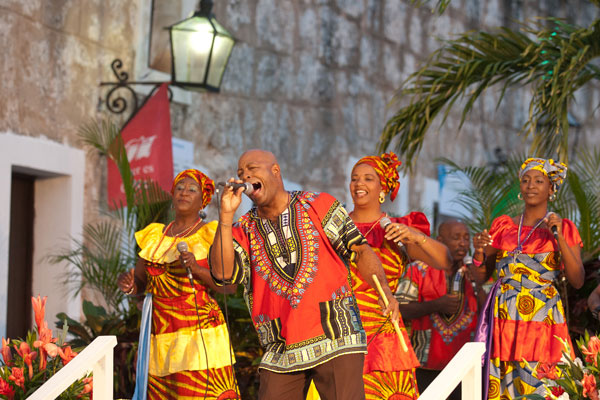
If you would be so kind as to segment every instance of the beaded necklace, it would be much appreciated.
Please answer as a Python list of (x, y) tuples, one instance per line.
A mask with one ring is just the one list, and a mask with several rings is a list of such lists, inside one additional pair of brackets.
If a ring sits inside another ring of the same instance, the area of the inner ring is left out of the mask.
[(521, 241), (521, 234), (523, 223), (524, 218), (524, 214), (525, 213), (521, 214), (518, 230), (517, 246), (511, 253), (513, 256), (514, 263), (516, 263), (516, 260), (519, 255), (522, 254), (523, 249), (523, 245), (527, 242), (533, 233), (541, 224), (548, 216), (549, 212), (547, 212), (542, 218), (537, 221), (523, 241)]
[(202, 222), (202, 218), (198, 218), (196, 222), (188, 228), (185, 229), (181, 232), (172, 236), (173, 240), (172, 242), (162, 255), (161, 255), (156, 261), (154, 257), (162, 242), (168, 233), (172, 228), (174, 221), (171, 222), (163, 232), (161, 237), (151, 257), (152, 261), (157, 263), (164, 258), (167, 253), (173, 246), (179, 238), (185, 237), (188, 235)]

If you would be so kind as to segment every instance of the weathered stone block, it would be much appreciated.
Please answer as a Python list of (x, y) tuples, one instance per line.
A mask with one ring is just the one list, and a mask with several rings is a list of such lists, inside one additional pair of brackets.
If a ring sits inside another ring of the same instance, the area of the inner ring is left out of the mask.
[(293, 47), (293, 33), (295, 29), (295, 14), (290, 0), (258, 0), (256, 8), (256, 29), (259, 45), (271, 47), (278, 51), (290, 51)]

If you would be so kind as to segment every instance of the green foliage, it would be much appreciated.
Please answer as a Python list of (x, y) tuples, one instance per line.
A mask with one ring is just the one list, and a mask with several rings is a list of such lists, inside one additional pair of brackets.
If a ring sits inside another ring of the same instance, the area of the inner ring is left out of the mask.
[(468, 188), (459, 193), (454, 202), (468, 210), (469, 214), (462, 217), (472, 232), (480, 232), (490, 227), (493, 220), (503, 214), (514, 215), (521, 212), (521, 204), (517, 197), (519, 190), (519, 186), (515, 171), (518, 171), (523, 159), (520, 155), (510, 158), (504, 168), (493, 170), (487, 167), (475, 167), (471, 166), (461, 167), (449, 159), (443, 158), (436, 160), (451, 167), (451, 172), (460, 172), (466, 179)]
[(443, 124), (457, 101), (462, 109), (460, 127), (464, 123), (474, 104), (483, 92), (493, 87), (500, 88), (499, 107), (507, 90), (512, 87), (530, 86), (533, 94), (529, 109), (529, 118), (520, 132), (525, 136), (535, 133), (530, 151), (532, 155), (545, 156), (556, 153), (562, 161), (568, 162), (568, 126), (567, 111), (576, 91), (592, 80), (600, 80), (600, 70), (593, 62), (600, 54), (600, 20), (596, 20), (588, 27), (577, 27), (555, 18), (545, 18), (524, 24), (517, 30), (499, 28), (492, 32), (466, 32), (456, 39), (446, 41), (430, 58), (421, 69), (411, 75), (400, 89), (394, 100), (396, 104), (408, 98), (409, 104), (401, 107), (386, 124), (380, 138), (379, 150), (383, 151), (393, 145), (405, 160), (404, 167), (411, 170), (422, 146), (425, 135), (438, 116)]
[(537, 377), (543, 381), (548, 397), (539, 397), (539, 395), (526, 395), (521, 398), (537, 400), (547, 398), (557, 399), (556, 393), (567, 393), (570, 399), (575, 400), (580, 400), (596, 398), (597, 393), (596, 382), (600, 377), (600, 370), (598, 366), (600, 359), (600, 341), (597, 336), (590, 337), (587, 330), (581, 339), (577, 340), (577, 345), (579, 352), (585, 356), (583, 360), (579, 358), (574, 359), (571, 355), (573, 352), (570, 346), (566, 341), (559, 339), (564, 347), (562, 359), (555, 367), (551, 368), (546, 372), (541, 372), (537, 368), (536, 373)]
[[(518, 200), (519, 184), (517, 176), (521, 163), (526, 157), (520, 154), (510, 157), (503, 168), (493, 170), (488, 167), (459, 166), (450, 160), (444, 158), (437, 160), (451, 167), (451, 171), (460, 172), (467, 180), (468, 188), (460, 193), (454, 201), (467, 209), (470, 215), (462, 215), (472, 233), (490, 228), (492, 220), (503, 214), (514, 216), (522, 213), (522, 202)], [(597, 178), (600, 174), (600, 149), (586, 149), (578, 154), (579, 158), (569, 167), (567, 178), (557, 194), (557, 201), (549, 203), (549, 208), (563, 217), (572, 220), (577, 226), (583, 241), (583, 252), (582, 257), (584, 261), (595, 259), (600, 255), (600, 183)]]
[(248, 311), (247, 306), (243, 297), (243, 288), (239, 286), (237, 292), (227, 296), (225, 302), (225, 296), (218, 293), (215, 297), (223, 313), (227, 315), (229, 323), (228, 326), (231, 342), (235, 353), (236, 361), (235, 371), (238, 384), (242, 398), (258, 398), (258, 386), (259, 382), (258, 367), (264, 352), (259, 344), (257, 334)]
[[(442, 14), (446, 9), (450, 3), (452, 1), (450, 0), (437, 0), (437, 2), (436, 6), (432, 8), (432, 12), (437, 12), (438, 14)], [(425, 6), (431, 2), (431, 0), (410, 0), (412, 1), (410, 2), (419, 7)]]

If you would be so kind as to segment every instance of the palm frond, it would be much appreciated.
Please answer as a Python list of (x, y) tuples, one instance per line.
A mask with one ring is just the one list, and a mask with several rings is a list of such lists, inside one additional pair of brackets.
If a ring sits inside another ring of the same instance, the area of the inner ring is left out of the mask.
[[(432, 8), (432, 12), (436, 12), (439, 14), (441, 14), (445, 11), (449, 4), (450, 4), (451, 0), (437, 0), (437, 4)], [(431, 0), (411, 0), (411, 2), (415, 5), (419, 7), (423, 6), (431, 2)]]
[(403, 165), (410, 171), (421, 149), (425, 135), (437, 117), (442, 125), (451, 111), (454, 104), (460, 100), (462, 109), (459, 127), (464, 123), (474, 104), (483, 92), (498, 85), (500, 91), (498, 107), (509, 87), (530, 85), (534, 93), (530, 106), (529, 120), (525, 124), (521, 133), (525, 135), (536, 132), (531, 150), (532, 154), (557, 152), (562, 160), (567, 160), (567, 140), (568, 130), (567, 109), (575, 91), (592, 79), (600, 79), (599, 69), (589, 62), (600, 55), (600, 32), (597, 21), (588, 28), (578, 28), (553, 18), (547, 18), (521, 26), (519, 30), (500, 28), (493, 32), (467, 32), (455, 40), (450, 40), (434, 53), (423, 67), (409, 77), (393, 100), (394, 105), (409, 98), (409, 104), (400, 108), (387, 122), (382, 132), (378, 147), (381, 152), (393, 145), (406, 161)]
[(442, 158), (436, 161), (449, 166), (453, 172), (458, 172), (464, 176), (468, 182), (468, 188), (460, 192), (454, 201), (469, 211), (467, 215), (462, 216), (471, 231), (478, 232), (489, 228), (493, 220), (503, 214), (513, 215), (520, 211), (520, 205), (517, 199), (518, 190), (518, 181), (513, 174), (520, 164), (521, 156), (508, 159), (505, 169), (500, 170), (487, 167), (460, 166), (448, 159)]
[(83, 125), (79, 128), (78, 135), (82, 144), (89, 146), (97, 150), (103, 155), (108, 155), (111, 146), (115, 139), (119, 134), (120, 130), (116, 125), (109, 120), (105, 119), (100, 120), (93, 120)]
[(110, 310), (116, 312), (122, 309), (125, 303), (125, 296), (116, 285), (117, 276), (135, 264), (135, 249), (123, 245), (123, 234), (122, 227), (113, 221), (103, 221), (95, 224), (89, 224), (84, 227), (82, 241), (74, 241), (73, 250), (69, 249), (58, 250), (56, 254), (49, 257), (52, 263), (66, 262), (75, 267), (75, 272), (64, 277), (63, 282), (75, 296), (86, 286), (94, 288), (102, 294)]

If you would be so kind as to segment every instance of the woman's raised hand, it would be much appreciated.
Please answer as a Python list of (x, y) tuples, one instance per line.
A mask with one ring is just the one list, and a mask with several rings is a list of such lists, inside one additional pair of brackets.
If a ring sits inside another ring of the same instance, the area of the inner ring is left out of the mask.
[(120, 290), (126, 293), (129, 293), (133, 289), (135, 284), (134, 275), (134, 269), (130, 269), (129, 271), (121, 273), (118, 277), (117, 280), (117, 284)]
[(397, 242), (400, 241), (403, 243), (422, 243), (424, 239), (428, 237), (420, 231), (410, 227), (404, 224), (398, 223), (392, 223), (387, 225), (385, 229), (386, 232), (385, 237), (386, 240)]
[(492, 244), (492, 238), (489, 234), (486, 228), (485, 230), (481, 232), (474, 235), (473, 238), (473, 246), (475, 253), (482, 253), (484, 252), (484, 248)]

